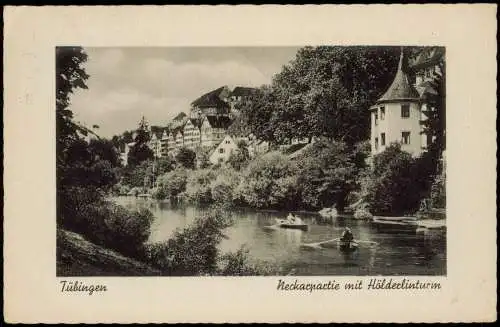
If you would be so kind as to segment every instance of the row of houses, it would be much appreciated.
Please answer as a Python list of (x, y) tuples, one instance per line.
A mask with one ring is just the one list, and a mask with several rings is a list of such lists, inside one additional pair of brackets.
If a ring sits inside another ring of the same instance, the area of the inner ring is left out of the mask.
[[(209, 150), (210, 162), (215, 163), (226, 160), (241, 138), (228, 134), (228, 129), (237, 113), (237, 104), (249, 99), (257, 90), (253, 88), (239, 86), (232, 91), (225, 85), (201, 96), (192, 102), (189, 114), (180, 113), (165, 127), (154, 133), (149, 126), (150, 139), (149, 146), (157, 159), (171, 155), (175, 155), (178, 150), (183, 147), (196, 151), (200, 150)], [(249, 153), (253, 156), (268, 149), (269, 145), (250, 136), (244, 139), (248, 146)], [(130, 148), (134, 144), (133, 142), (126, 145), (124, 150), (121, 154), (123, 164), (126, 165)]]

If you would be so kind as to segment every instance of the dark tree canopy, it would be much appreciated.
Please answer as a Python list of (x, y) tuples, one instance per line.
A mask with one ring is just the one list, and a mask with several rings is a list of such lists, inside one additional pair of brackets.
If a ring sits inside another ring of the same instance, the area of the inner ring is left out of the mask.
[(135, 166), (146, 160), (153, 159), (154, 155), (153, 150), (149, 146), (148, 142), (149, 142), (151, 137), (149, 132), (147, 123), (143, 116), (136, 131), (136, 135), (134, 139), (134, 145), (130, 149), (128, 156), (128, 165)]
[(319, 47), (305, 47), (299, 50), (294, 60), (283, 68), (281, 72), (275, 75), (271, 86), (263, 89), (241, 110), (256, 136), (262, 139), (282, 143), (294, 138), (308, 138), (324, 136), (351, 144), (367, 139), (369, 135), (369, 106), (373, 104), (389, 85), (396, 72), (400, 47), (363, 47), (321, 46)]
[(71, 95), (77, 88), (87, 89), (86, 80), (90, 77), (84, 70), (83, 65), (87, 60), (87, 55), (81, 47), (56, 47), (56, 118), (57, 156), (58, 165), (64, 165), (66, 158), (66, 150), (71, 144), (79, 138), (79, 132), (86, 134), (85, 129), (73, 122), (73, 114), (69, 108)]
[(193, 150), (183, 147), (181, 148), (180, 148), (175, 158), (177, 163), (181, 165), (182, 165), (182, 167), (190, 169), (194, 169), (195, 168), (195, 164), (196, 154)]

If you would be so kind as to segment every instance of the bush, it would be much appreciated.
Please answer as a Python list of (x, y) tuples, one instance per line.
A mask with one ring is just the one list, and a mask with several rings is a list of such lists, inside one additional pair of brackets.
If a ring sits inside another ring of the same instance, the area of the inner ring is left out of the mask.
[(443, 173), (437, 176), (431, 188), (431, 204), (433, 208), (445, 208), (446, 206), (446, 187), (445, 174)]
[(359, 207), (361, 208), (357, 208), (354, 213), (354, 218), (356, 219), (363, 220), (367, 220), (372, 219), (373, 215), (369, 212), (367, 208)]
[(109, 204), (107, 210), (107, 217), (105, 217), (105, 221), (108, 231), (108, 232), (105, 238), (105, 245), (118, 251), (126, 255), (134, 257), (138, 257), (142, 251), (143, 244), (147, 241), (150, 235), (151, 224), (155, 220), (153, 215), (148, 209), (142, 209), (135, 211), (129, 211), (119, 205), (113, 204)]
[(177, 163), (178, 163), (183, 167), (189, 169), (193, 169), (195, 168), (195, 164), (196, 154), (193, 150), (183, 147), (181, 148), (180, 148), (175, 158)]
[(374, 157), (374, 162), (373, 171), (363, 180), (362, 184), (364, 199), (373, 213), (384, 215), (400, 215), (417, 212), (419, 207), (421, 196), (421, 192), (417, 179), (421, 177), (414, 172), (416, 162), (409, 153), (402, 151), (399, 144), (392, 144), (383, 152)]
[(169, 199), (174, 199), (178, 197), (182, 193), (186, 191), (187, 179), (187, 172), (184, 168), (180, 168), (165, 174), (158, 179), (158, 187), (157, 196), (163, 196), (171, 198)]
[(117, 251), (125, 255), (135, 257), (139, 257), (144, 243), (149, 238), (150, 232), (150, 228), (154, 218), (152, 213), (148, 210), (130, 211), (121, 206), (108, 201), (103, 200), (99, 193), (95, 190), (91, 190), (82, 188), (74, 188), (66, 191), (65, 201), (59, 205), (63, 208), (70, 208), (63, 212), (60, 222), (60, 226), (64, 228), (81, 234), (91, 241), (97, 244)]
[(247, 204), (252, 207), (259, 208), (281, 208), (286, 207), (291, 208), (297, 205), (297, 201), (298, 191), (296, 174), (297, 172), (296, 166), (280, 153), (274, 152), (257, 158), (249, 164), (242, 174), (242, 178), (237, 188), (236, 197), (241, 199)]
[(346, 204), (348, 194), (356, 187), (355, 183), (359, 172), (363, 164), (361, 159), (359, 153), (363, 147), (359, 146), (353, 149), (348, 148), (344, 143), (327, 140), (319, 140), (306, 149), (300, 156), (299, 167), (299, 175), (300, 195), (305, 207), (314, 210), (327, 207), (336, 206), (341, 212)]
[(211, 195), (213, 200), (218, 203), (224, 203), (228, 204), (233, 203), (234, 199), (234, 191), (239, 182), (241, 178), (240, 173), (230, 168), (220, 169), (216, 178), (212, 181), (210, 185), (211, 189)]
[(200, 204), (209, 204), (213, 202), (210, 183), (216, 178), (216, 172), (209, 169), (202, 169), (195, 171), (191, 172), (187, 180), (186, 191), (186, 195), (189, 201)]
[(219, 253), (218, 246), (224, 237), (223, 230), (231, 224), (229, 219), (225, 212), (221, 209), (213, 209), (208, 213), (196, 218), (194, 222), (190, 225), (181, 230), (176, 230), (172, 238), (166, 242), (147, 245), (146, 252), (147, 261), (154, 266), (162, 270), (165, 275), (185, 276), (200, 275), (215, 275), (218, 270), (218, 264)]
[(255, 263), (250, 263), (248, 255), (249, 250), (244, 247), (235, 252), (223, 254), (219, 259), (221, 267), (217, 274), (224, 276), (262, 276), (277, 275), (281, 270), (281, 269), (270, 264), (261, 262)]

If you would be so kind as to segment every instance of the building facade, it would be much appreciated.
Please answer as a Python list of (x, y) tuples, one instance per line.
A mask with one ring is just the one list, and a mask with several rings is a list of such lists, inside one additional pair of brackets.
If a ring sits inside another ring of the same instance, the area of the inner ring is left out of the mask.
[(186, 123), (183, 130), (184, 144), (185, 147), (190, 149), (193, 150), (199, 146), (201, 145), (201, 133), (198, 119), (190, 118)]
[(227, 135), (223, 139), (218, 145), (212, 152), (209, 157), (209, 161), (213, 164), (227, 162), (232, 152), (236, 150), (238, 148), (237, 145), (234, 140), (231, 136)]
[(429, 90), (425, 83), (429, 79), (437, 72), (435, 60), (423, 66), (421, 59), (419, 66), (414, 63), (411, 68), (406, 70), (411, 73), (409, 75), (403, 68), (404, 56), (403, 51), (401, 51), (397, 72), (393, 81), (387, 90), (382, 96), (374, 105), (370, 107), (371, 119), (371, 153), (375, 155), (380, 153), (386, 149), (386, 147), (393, 143), (400, 143), (402, 150), (410, 153), (414, 156), (418, 156), (425, 150), (432, 140), (423, 133), (421, 121), (423, 121), (427, 118), (424, 113), (426, 109), (421, 100), (421, 95)]

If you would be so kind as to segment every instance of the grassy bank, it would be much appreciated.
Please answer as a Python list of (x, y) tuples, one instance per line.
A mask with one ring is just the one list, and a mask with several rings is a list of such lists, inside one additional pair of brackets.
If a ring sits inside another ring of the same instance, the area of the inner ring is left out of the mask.
[(57, 253), (56, 276), (157, 276), (161, 275), (160, 270), (151, 267), (143, 263), (124, 256), (112, 250), (97, 245), (89, 241), (79, 234), (58, 228), (57, 235)]

